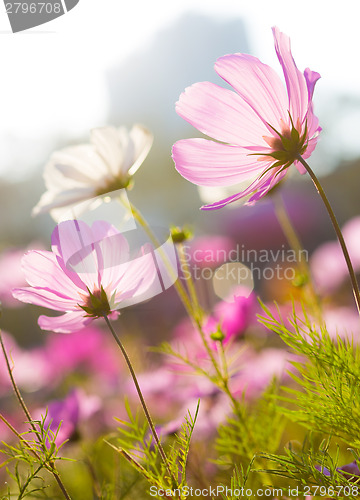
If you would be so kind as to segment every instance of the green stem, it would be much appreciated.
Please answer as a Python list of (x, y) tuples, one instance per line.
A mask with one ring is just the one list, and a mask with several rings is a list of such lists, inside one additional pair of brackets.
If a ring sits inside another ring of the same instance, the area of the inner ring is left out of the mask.
[(41, 458), (35, 449), (32, 448), (29, 444), (13, 426), (7, 420), (1, 413), (0, 415), (0, 420), (4, 422), (7, 426), (17, 437), (33, 454), (39, 461), (40, 462), (42, 461)]
[(35, 434), (38, 436), (38, 431), (36, 428), (29, 411), (24, 401), (15, 381), (10, 364), (9, 360), (3, 341), (1, 333), (0, 334), (0, 341), (2, 350), (5, 358), (7, 369), (11, 382), (14, 392), (19, 403), (25, 415)]
[[(0, 331), (0, 342), (3, 353), (5, 358), (7, 369), (11, 382), (14, 392), (19, 403), (34, 433), (37, 437), (38, 442), (42, 447), (44, 451), (47, 451), (45, 446), (40, 437), (32, 418), (30, 413), (24, 401), (13, 376), (12, 371), (9, 360), (3, 341), (2, 336)], [(54, 463), (51, 461), (48, 465), (48, 469), (53, 475), (56, 481), (64, 496), (68, 500), (72, 500), (68, 493), (61, 479)]]
[(228, 369), (226, 357), (223, 342), (221, 341), (219, 342), (217, 342), (219, 350), (219, 358), (220, 356), (223, 372), (223, 380), (227, 383), (229, 379)]
[(18, 500), (20, 500), (24, 498), (25, 493), (27, 488), (33, 479), (38, 473), (42, 468), (42, 465), (40, 465), (33, 473), (29, 475), (27, 479), (21, 488), (19, 492)]
[(185, 274), (185, 279), (190, 298), (192, 302), (194, 311), (197, 315), (196, 317), (201, 321), (203, 316), (203, 312), (200, 306), (193, 279), (190, 267), (185, 255), (184, 248), (184, 244), (180, 243), (176, 246), (178, 247), (180, 263), (181, 263), (181, 267)]
[(301, 155), (298, 155), (297, 159), (305, 168), (309, 174), (325, 206), (331, 220), (344, 255), (351, 281), (355, 300), (359, 314), (360, 314), (360, 294), (358, 285), (355, 274), (348, 251), (341, 230), (331, 206), (321, 185), (314, 172)]
[(121, 341), (112, 326), (107, 315), (105, 313), (103, 316), (110, 331), (115, 341), (119, 347), (124, 357), (130, 372), (138, 394), (145, 416), (157, 446), (162, 459), (167, 470), (170, 478), (172, 478), (175, 484), (177, 484), (177, 480), (172, 473), (169, 465), (168, 460), (157, 433), (150, 414), (146, 404), (141, 390), (133, 367), (130, 359)]

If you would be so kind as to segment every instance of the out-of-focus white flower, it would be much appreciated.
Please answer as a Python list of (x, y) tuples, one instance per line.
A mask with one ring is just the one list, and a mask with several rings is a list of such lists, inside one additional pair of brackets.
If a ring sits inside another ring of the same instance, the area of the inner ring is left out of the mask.
[(119, 128), (111, 127), (96, 128), (91, 131), (90, 143), (68, 147), (54, 153), (45, 167), (44, 178), (47, 190), (33, 210), (33, 215), (48, 212), (57, 221), (74, 206), (82, 202), (107, 193), (128, 187), (134, 174), (147, 156), (153, 141), (153, 136), (147, 129), (140, 125), (134, 125), (130, 131), (123, 127)]

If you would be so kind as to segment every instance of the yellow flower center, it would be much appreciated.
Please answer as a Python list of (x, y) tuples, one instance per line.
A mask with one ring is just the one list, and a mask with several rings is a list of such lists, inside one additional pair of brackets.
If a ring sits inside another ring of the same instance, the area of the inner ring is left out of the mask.
[[(282, 130), (281, 133), (272, 127), (276, 135), (277, 136), (268, 137), (264, 136), (264, 139), (273, 150), (272, 152), (262, 156), (273, 157), (276, 161), (271, 168), (276, 167), (280, 167), (287, 168), (301, 155), (307, 150), (307, 127), (306, 123), (304, 131), (301, 136), (298, 130), (291, 121), (291, 129), (287, 127)], [(300, 130), (300, 126), (298, 123), (298, 127)]]
[(104, 195), (110, 192), (116, 191), (121, 189), (130, 188), (131, 178), (131, 176), (127, 175), (125, 175), (127, 176), (114, 178), (103, 187), (99, 188), (96, 192), (96, 196), (99, 196)]

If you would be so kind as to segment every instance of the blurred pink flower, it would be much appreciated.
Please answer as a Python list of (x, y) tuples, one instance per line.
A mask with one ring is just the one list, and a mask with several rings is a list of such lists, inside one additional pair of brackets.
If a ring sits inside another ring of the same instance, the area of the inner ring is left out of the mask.
[(347, 306), (342, 306), (340, 307), (326, 308), (323, 313), (324, 322), (325, 322), (327, 330), (331, 337), (335, 339), (336, 337), (352, 339), (354, 342), (358, 342), (360, 332), (359, 317), (358, 311), (355, 308)]
[[(18, 287), (26, 285), (24, 275), (21, 269), (21, 260), (25, 251), (34, 246), (35, 242), (27, 249), (23, 249), (15, 248), (6, 250), (0, 254), (0, 302), (7, 307), (18, 307), (22, 305), (19, 301), (15, 300), (12, 294), (12, 288)], [(40, 242), (35, 244), (41, 247)]]
[[(348, 275), (348, 269), (340, 246), (337, 241), (329, 241), (319, 246), (313, 253), (310, 260), (311, 271), (316, 285), (321, 293), (330, 293), (340, 286), (343, 281)], [(342, 231), (355, 272), (360, 272), (360, 217), (356, 217), (351, 219), (343, 226)]]
[[(20, 388), (28, 392), (34, 392), (43, 388), (48, 387), (52, 380), (52, 366), (50, 366), (45, 350), (41, 347), (37, 347), (30, 349), (24, 349), (19, 346), (14, 338), (6, 332), (2, 332), (3, 341), (9, 358), (10, 365), (17, 383)], [(2, 350), (0, 350), (0, 394), (7, 391), (11, 388), (11, 384)], [(36, 370), (33, 369), (36, 365)]]
[(221, 301), (215, 305), (213, 314), (209, 317), (204, 329), (206, 333), (210, 334), (216, 331), (219, 325), (220, 325), (222, 333), (226, 336), (223, 341), (225, 345), (233, 337), (241, 336), (249, 325), (252, 319), (255, 319), (256, 306), (255, 295), (251, 294), (247, 297), (243, 296), (234, 296), (234, 301)]
[(358, 271), (360, 270), (360, 244), (359, 246), (360, 238), (360, 215), (351, 219), (343, 226), (342, 230), (345, 241), (355, 270)]
[(1, 278), (0, 283), (0, 300), (4, 305), (12, 307), (21, 305), (13, 297), (11, 291), (14, 287), (25, 285), (25, 280), (21, 268), (20, 262), (24, 252), (23, 250), (10, 250), (3, 252), (0, 256), (0, 274)]
[(234, 249), (234, 243), (230, 238), (223, 236), (215, 235), (217, 236), (206, 235), (208, 236), (196, 237), (189, 247), (185, 245), (186, 253), (186, 257), (190, 259), (192, 264), (198, 265), (200, 267), (215, 267), (226, 262), (229, 258), (230, 251)]
[[(181, 397), (177, 387), (179, 376), (176, 372), (170, 369), (166, 366), (161, 366), (139, 374), (138, 374), (137, 378), (146, 401), (150, 402), (150, 405), (162, 419), (167, 415), (171, 414), (171, 410), (173, 409), (173, 405), (177, 403)], [(124, 391), (136, 400), (138, 400), (138, 395), (134, 386), (133, 380), (129, 378), (125, 384)]]
[(253, 203), (262, 197), (284, 177), (293, 162), (301, 174), (305, 173), (305, 168), (296, 160), (298, 153), (307, 159), (315, 148), (320, 130), (318, 119), (314, 116), (312, 100), (315, 83), (321, 76), (307, 68), (303, 74), (298, 70), (292, 57), (289, 38), (277, 29), (273, 28), (276, 52), (285, 77), (287, 92), (275, 71), (252, 56), (244, 54), (227, 55), (218, 59), (215, 65), (215, 70), (236, 92), (225, 89), (209, 82), (201, 82), (187, 88), (180, 98), (176, 106), (177, 113), (203, 133), (214, 138), (217, 142), (200, 138), (178, 141), (173, 147), (173, 157), (176, 168), (183, 177), (199, 186), (228, 186), (246, 181), (248, 185), (246, 189), (221, 201), (202, 207), (204, 209), (215, 209), (251, 194), (249, 203)]
[(46, 344), (44, 347), (45, 355), (49, 365), (51, 373), (50, 378), (55, 381), (67, 374), (77, 370), (82, 369), (87, 373), (96, 373), (96, 376), (106, 380), (107, 384), (101, 386), (104, 392), (112, 382), (117, 383), (122, 366), (119, 363), (117, 354), (113, 349), (112, 343), (104, 336), (102, 331), (91, 326), (89, 326), (78, 332), (76, 332), (70, 337), (66, 335), (55, 335), (46, 337)]
[(123, 235), (113, 226), (104, 221), (95, 221), (91, 228), (82, 221), (67, 221), (59, 224), (54, 230), (52, 236), (52, 252), (44, 251), (29, 251), (23, 258), (22, 264), (26, 279), (30, 286), (13, 290), (14, 297), (21, 301), (64, 312), (62, 316), (54, 317), (40, 316), (38, 322), (41, 329), (64, 333), (76, 332), (88, 325), (93, 319), (114, 313), (129, 299), (139, 298), (149, 290), (154, 282), (156, 274), (156, 269), (151, 252), (129, 262), (129, 246)]
[[(183, 355), (188, 357), (193, 361), (200, 365), (202, 365), (207, 356), (206, 350), (199, 333), (189, 318), (184, 318), (180, 323), (176, 325), (173, 331), (173, 339), (171, 343), (173, 349)], [(177, 371), (184, 365), (180, 365), (176, 362), (173, 368)], [(168, 366), (172, 366), (171, 361)]]
[[(351, 482), (357, 482), (360, 475), (360, 472), (359, 467), (356, 460), (352, 461), (352, 462), (336, 468), (336, 471), (343, 475), (345, 477)], [(331, 473), (329, 469), (327, 467), (319, 466), (315, 466), (316, 468), (326, 476), (331, 477)]]
[(320, 293), (331, 292), (333, 291), (341, 284), (348, 272), (345, 260), (339, 244), (335, 241), (331, 241), (323, 244), (314, 251), (310, 260), (311, 272), (315, 283)]
[(82, 390), (74, 389), (64, 399), (51, 401), (48, 405), (47, 417), (45, 421), (53, 432), (56, 432), (60, 425), (60, 429), (56, 438), (56, 443), (58, 446), (68, 439), (76, 437), (80, 424), (88, 419), (98, 411), (101, 409), (101, 399), (97, 396), (87, 396)]
[(128, 186), (132, 176), (140, 166), (146, 157), (151, 147), (153, 138), (150, 132), (140, 125), (134, 125), (129, 133), (124, 127), (117, 129), (113, 127), (96, 128), (91, 131), (91, 143), (68, 147), (53, 154), (45, 168), (44, 177), (47, 190), (33, 210), (33, 215), (50, 211), (53, 218), (58, 221), (69, 209), (73, 205), (106, 193), (124, 188)]
[[(232, 407), (229, 398), (218, 390), (217, 392), (209, 397), (203, 396), (201, 398), (198, 414), (192, 438), (193, 441), (205, 440), (214, 436), (218, 431), (219, 425), (225, 422), (227, 416), (231, 415)], [(166, 436), (179, 432), (185, 420), (184, 417), (188, 415), (188, 411), (194, 417), (199, 400), (199, 398), (193, 398), (185, 402), (183, 407), (177, 413), (177, 417), (164, 425), (157, 427), (158, 431), (161, 436)]]
[(287, 375), (287, 370), (291, 370), (292, 366), (288, 361), (295, 358), (283, 349), (268, 348), (262, 351), (258, 354), (248, 350), (243, 365), (235, 376), (230, 381), (230, 389), (235, 396), (240, 397), (245, 393), (246, 398), (251, 398), (258, 397), (269, 385), (273, 378), (281, 379)]

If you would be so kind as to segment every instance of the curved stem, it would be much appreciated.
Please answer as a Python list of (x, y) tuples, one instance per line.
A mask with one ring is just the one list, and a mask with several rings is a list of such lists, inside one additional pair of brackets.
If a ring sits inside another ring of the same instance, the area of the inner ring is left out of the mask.
[(201, 321), (203, 316), (203, 312), (200, 306), (198, 297), (196, 291), (195, 285), (192, 276), (191, 269), (185, 254), (184, 247), (183, 243), (178, 243), (177, 246), (179, 254), (179, 258), (182, 270), (186, 275), (185, 279), (190, 298), (192, 302), (193, 309), (195, 313), (197, 318)]
[[(4, 355), (8, 373), (10, 378), (13, 389), (17, 399), (34, 433), (37, 437), (39, 443), (43, 448), (46, 452), (46, 447), (39, 437), (39, 433), (34, 423), (30, 413), (24, 401), (13, 376), (12, 371), (9, 360), (3, 341), (2, 336), (0, 331), (0, 342), (2, 350)], [(62, 481), (56, 468), (55, 464), (52, 460), (47, 467), (48, 471), (52, 473), (56, 481), (64, 496), (68, 500), (72, 500), (68, 493)], [(3, 422), (5, 420), (2, 418)]]
[(223, 343), (222, 341), (218, 342), (219, 354), (219, 356), (221, 361), (223, 373), (223, 379), (225, 383), (227, 383), (229, 379), (229, 375), (228, 370), (227, 361), (224, 348)]
[(8, 356), (4, 345), (1, 333), (0, 334), (0, 342), (2, 350), (4, 355), (8, 373), (10, 378), (13, 389), (17, 399), (25, 415), (35, 434), (38, 435), (38, 432), (33, 422), (29, 411), (25, 403), (14, 379)]
[(170, 478), (174, 480), (175, 484), (177, 484), (176, 478), (174, 476), (171, 472), (167, 458), (164, 450), (162, 446), (154, 425), (150, 414), (146, 404), (141, 390), (133, 367), (130, 359), (121, 341), (117, 335), (110, 322), (108, 317), (105, 313), (103, 316), (110, 331), (112, 335), (120, 349), (124, 357), (130, 372), (138, 394), (145, 416), (153, 436), (158, 448), (159, 452), (167, 470)]
[(355, 300), (358, 310), (360, 315), (360, 294), (358, 285), (356, 277), (351, 261), (341, 230), (331, 206), (321, 185), (315, 174), (311, 168), (303, 158), (299, 154), (297, 159), (305, 168), (309, 174), (318, 192), (321, 197), (331, 220), (344, 255), (351, 281)]

